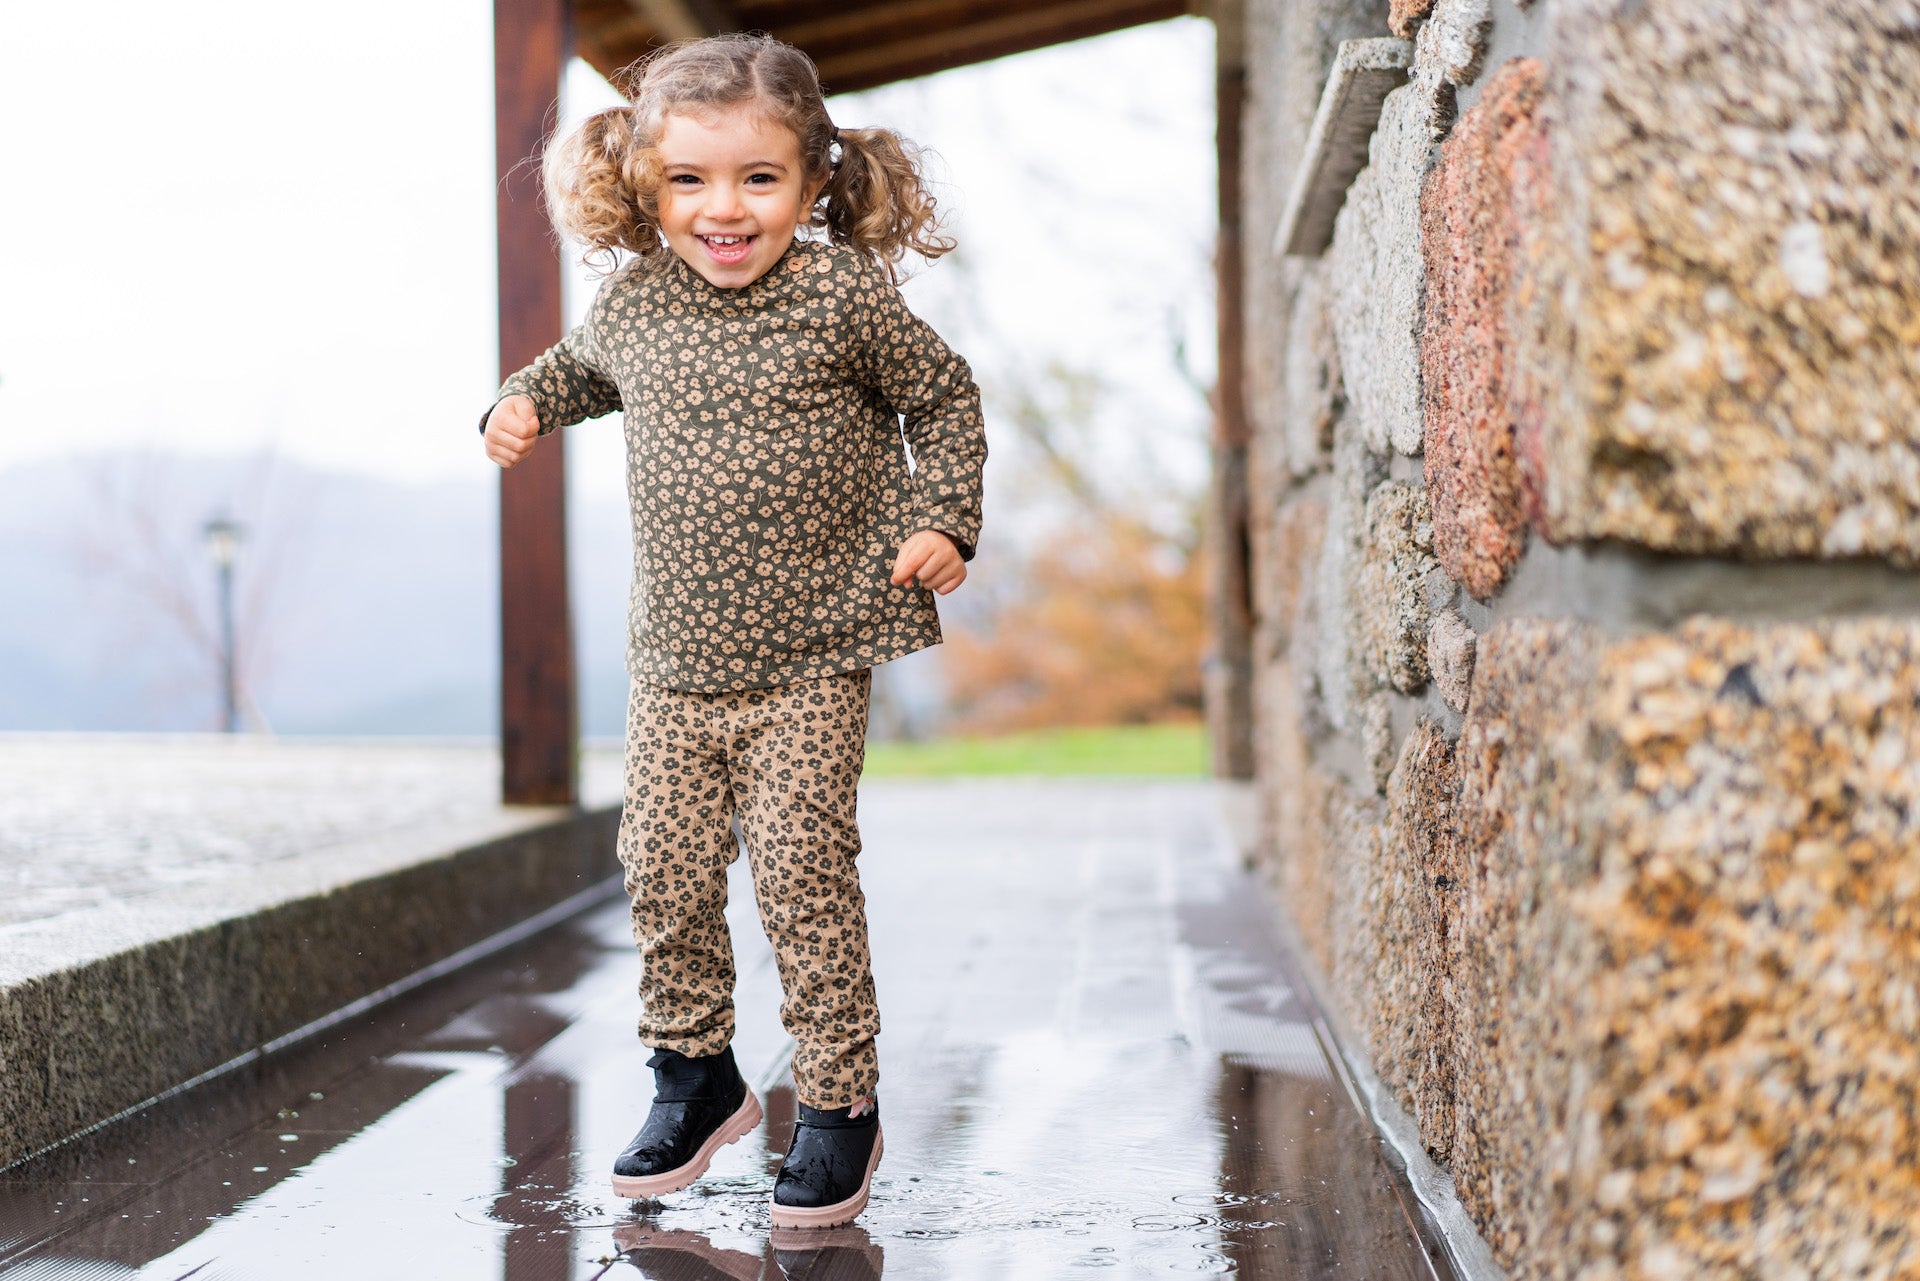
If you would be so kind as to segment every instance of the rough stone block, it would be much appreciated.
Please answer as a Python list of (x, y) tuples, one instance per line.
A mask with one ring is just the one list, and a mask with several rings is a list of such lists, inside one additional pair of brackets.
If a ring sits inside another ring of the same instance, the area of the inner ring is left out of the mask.
[[(1343, 1019), (1356, 1031), (1371, 1057), (1386, 1035), (1375, 1017), (1391, 1000), (1395, 977), (1377, 962), (1384, 950), (1393, 950), (1400, 925), (1390, 902), (1404, 889), (1387, 870), (1385, 801), (1377, 795), (1361, 795), (1339, 783), (1329, 798), (1322, 841), (1328, 865), (1322, 875), (1331, 892), (1329, 915), (1331, 989)], [(1386, 939), (1376, 935), (1375, 926), (1384, 923), (1392, 933)]]
[[(1256, 560), (1256, 581), (1265, 586), (1258, 600), (1255, 726), (1256, 778), (1290, 781), (1299, 778), (1309, 762), (1309, 741), (1318, 731), (1317, 694), (1308, 686), (1315, 659), (1315, 627), (1311, 612), (1311, 583), (1326, 523), (1325, 503), (1305, 499), (1281, 509), (1272, 523), (1272, 535), (1261, 545)], [(1258, 789), (1263, 848), (1276, 848), (1280, 833), (1297, 827), (1303, 820), (1299, 791), (1290, 783)]]
[(1284, 576), (1289, 568), (1276, 551), (1279, 523), (1286, 508), (1291, 485), (1278, 440), (1264, 431), (1256, 430), (1249, 437), (1246, 456), (1247, 494), (1247, 568), (1253, 626), (1256, 633), (1252, 658), (1256, 663), (1273, 651), (1258, 640), (1257, 632), (1275, 621), (1274, 595), (1282, 589), (1277, 576)]
[(1328, 508), (1326, 502), (1305, 497), (1288, 505), (1277, 519), (1274, 546), (1276, 565), (1271, 579), (1273, 586), (1269, 602), (1276, 625), (1284, 629), (1280, 637), (1291, 655), (1302, 661), (1312, 661), (1306, 622), (1310, 612), (1314, 572), (1328, 530)]
[(1254, 672), (1253, 747), (1256, 779), (1287, 780), (1284, 785), (1257, 787), (1254, 796), (1259, 850), (1277, 850), (1287, 842), (1286, 834), (1303, 822), (1303, 800), (1295, 782), (1310, 761), (1309, 738), (1298, 669), (1285, 657), (1256, 665)]
[(1299, 654), (1303, 618), (1328, 525), (1328, 504), (1313, 498), (1301, 498), (1265, 512), (1256, 527), (1262, 534), (1253, 549), (1252, 565), (1256, 624), (1266, 639), (1258, 652), (1263, 658), (1290, 655), (1310, 661), (1312, 656)]
[(1369, 671), (1376, 682), (1409, 694), (1419, 692), (1428, 683), (1427, 635), (1431, 620), (1427, 577), (1439, 568), (1431, 552), (1432, 518), (1425, 492), (1389, 480), (1376, 488), (1367, 500), (1365, 520), (1366, 536), (1358, 601), (1361, 639)]
[(1458, 944), (1458, 889), (1461, 878), (1457, 799), (1459, 780), (1453, 748), (1435, 722), (1422, 717), (1404, 743), (1389, 786), (1389, 823), (1386, 847), (1402, 896), (1396, 904), (1397, 934), (1386, 924), (1375, 928), (1375, 939), (1396, 938), (1400, 946), (1380, 951), (1379, 963), (1400, 975), (1392, 986), (1399, 1003), (1381, 1010), (1375, 1022), (1390, 1029), (1394, 1077), (1388, 1077), (1385, 1062), (1375, 1061), (1384, 1078), (1391, 1080), (1417, 1124), (1426, 1150), (1439, 1161), (1449, 1156), (1454, 1128), (1454, 1011), (1459, 1001), (1453, 986), (1454, 954)]
[(1376, 452), (1392, 448), (1413, 456), (1421, 451), (1420, 376), (1418, 343), (1424, 271), (1420, 251), (1420, 193), (1431, 149), (1422, 107), (1409, 86), (1387, 95), (1370, 147), (1370, 163), (1354, 181), (1337, 219), (1330, 253), (1335, 290), (1334, 313), (1349, 411)]
[(1346, 399), (1330, 307), (1332, 296), (1324, 260), (1315, 260), (1303, 275), (1288, 325), (1284, 361), (1285, 405), (1283, 430), (1287, 465), (1295, 476), (1305, 476), (1329, 465), (1335, 423), (1345, 410)]
[(1430, 138), (1437, 140), (1444, 136), (1457, 115), (1456, 90), (1472, 82), (1478, 75), (1492, 25), (1491, 0), (1438, 0), (1429, 19), (1419, 30), (1409, 82), (1423, 106)]
[(1427, 285), (1421, 352), (1426, 439), (1424, 471), (1434, 510), (1436, 554), (1451, 576), (1482, 602), (1495, 595), (1524, 548), (1526, 516), (1506, 387), (1511, 341), (1507, 321), (1512, 271), (1511, 179), (1515, 164), (1534, 140), (1543, 73), (1538, 61), (1526, 58), (1503, 65), (1446, 142), (1422, 195), (1423, 251)]
[(1243, 275), (1242, 288), (1245, 332), (1249, 337), (1249, 359), (1245, 361), (1242, 378), (1248, 437), (1250, 501), (1261, 502), (1263, 493), (1276, 503), (1293, 481), (1288, 438), (1288, 402), (1284, 355), (1291, 350), (1290, 323), (1300, 272), (1298, 263), (1275, 268), (1256, 253)]
[(1458, 961), (1457, 1119), (1452, 1160), (1459, 1189), (1506, 1267), (1528, 1277), (1909, 1277), (1920, 1267), (1920, 803), (1920, 622), (1881, 619), (1753, 627), (1700, 618), (1674, 632), (1607, 641), (1576, 623), (1520, 618), (1483, 636), (1459, 752), (1467, 854)]
[(1375, 792), (1382, 794), (1386, 792), (1395, 757), (1395, 742), (1393, 736), (1391, 697), (1382, 692), (1371, 696), (1364, 705), (1362, 714), (1361, 745), (1368, 776)]
[(1365, 642), (1358, 632), (1362, 553), (1365, 545), (1367, 495), (1387, 477), (1386, 457), (1371, 450), (1350, 420), (1343, 420), (1335, 438), (1333, 482), (1327, 508), (1326, 528), (1316, 578), (1313, 612), (1317, 630), (1315, 673), (1324, 711), (1332, 728), (1345, 733), (1357, 733), (1360, 727), (1360, 705), (1375, 684), (1367, 666)]
[(1818, 0), (1726, 0), (1706, 7), (1683, 0), (1570, 0), (1552, 10), (1545, 143), (1535, 160), (1548, 172), (1521, 239), (1514, 402), (1524, 441), (1537, 438), (1545, 531), (1556, 540), (1619, 539), (1662, 551), (1760, 558), (1869, 556), (1920, 564), (1920, 225), (1920, 48), (1911, 4)]
[(1428, 17), (1435, 5), (1435, 0), (1391, 0), (1389, 15), (1389, 28), (1395, 35), (1404, 39), (1412, 38), (1420, 22)]
[(1427, 654), (1432, 679), (1447, 706), (1457, 712), (1465, 712), (1468, 704), (1477, 637), (1469, 623), (1455, 610), (1447, 609), (1436, 613), (1428, 633)]
[(1358, 1020), (1371, 1030), (1371, 1064), (1382, 1082), (1391, 1088), (1409, 1115), (1415, 1108), (1414, 1087), (1420, 1076), (1427, 1033), (1422, 1006), (1426, 952), (1421, 935), (1424, 921), (1424, 867), (1407, 829), (1410, 777), (1420, 766), (1408, 759), (1424, 736), (1417, 728), (1397, 761), (1388, 761), (1387, 823), (1379, 851), (1381, 860), (1364, 882), (1373, 981), (1369, 991), (1370, 1003)]
[(1340, 1014), (1367, 1040), (1374, 978), (1367, 897), (1369, 885), (1382, 862), (1387, 810), (1380, 798), (1360, 795), (1334, 774), (1309, 764), (1290, 782), (1299, 799), (1301, 822), (1278, 833), (1271, 873), (1280, 901), (1317, 971), (1330, 980), (1329, 995), (1341, 1004)]
[(1330, 874), (1328, 843), (1344, 788), (1337, 778), (1311, 765), (1288, 784), (1298, 799), (1300, 823), (1277, 830), (1273, 851), (1272, 877), (1283, 909), (1293, 923), (1307, 951), (1322, 975), (1330, 975), (1334, 970), (1333, 932), (1331, 926), (1334, 895)]
[[(1462, 842), (1455, 1017), (1456, 1128), (1451, 1146), (1452, 1170), (1460, 1196), (1501, 1263), (1514, 1268), (1523, 1248), (1554, 1212), (1553, 1192), (1542, 1184), (1541, 1171), (1553, 1165), (1547, 1149), (1565, 1136), (1566, 1066), (1585, 1050), (1564, 1013), (1564, 998), (1593, 968), (1590, 940), (1570, 929), (1570, 889), (1554, 881), (1564, 840), (1543, 852), (1569, 815), (1524, 810), (1521, 797), (1553, 780), (1553, 761), (1578, 753), (1574, 746), (1558, 746), (1563, 736), (1576, 736), (1579, 695), (1592, 669), (1593, 636), (1570, 622), (1527, 619), (1496, 626), (1479, 643), (1471, 704), (1457, 747)], [(1563, 939), (1568, 947), (1563, 961), (1553, 951)], [(1569, 786), (1565, 803), (1576, 804), (1580, 795)]]

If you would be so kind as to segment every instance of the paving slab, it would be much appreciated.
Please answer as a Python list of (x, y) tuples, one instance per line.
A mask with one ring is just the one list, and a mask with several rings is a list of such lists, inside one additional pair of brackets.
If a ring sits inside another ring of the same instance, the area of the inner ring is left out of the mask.
[(729, 913), (739, 964), (737, 1057), (768, 1108), (763, 1127), (722, 1153), (701, 1184), (656, 1202), (628, 1202), (610, 1192), (610, 1163), (644, 1116), (652, 1084), (635, 1036), (637, 971), (625, 902), (616, 897), (543, 934), (0, 1174), (0, 1276), (35, 1277), (706, 1278), (1060, 1278), (1090, 1267), (1121, 1278), (1193, 1272), (1272, 1279), (1450, 1277), (1399, 1171), (1330, 1062), (1310, 1004), (1288, 980), (1272, 904), (1240, 867), (1211, 783), (887, 782), (862, 786), (863, 861), (882, 1011), (880, 1104), (887, 1145), (869, 1209), (854, 1226), (822, 1233), (773, 1232), (768, 1197), (795, 1111), (773, 957), (757, 926), (743, 864), (735, 864)]
[(247, 736), (0, 735), (0, 1166), (288, 1034), (609, 878), (617, 868), (612, 839), (620, 783), (616, 754), (590, 755), (583, 769), (584, 809), (507, 808), (498, 803), (499, 756), (490, 745), (277, 740)]

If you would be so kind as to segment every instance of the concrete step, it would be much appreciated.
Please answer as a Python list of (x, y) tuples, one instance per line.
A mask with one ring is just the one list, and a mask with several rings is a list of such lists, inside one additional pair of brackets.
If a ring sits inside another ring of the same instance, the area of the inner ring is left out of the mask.
[(590, 753), (583, 763), (583, 809), (506, 808), (498, 804), (498, 754), (490, 745), (275, 740), (238, 736), (0, 735), (0, 1168), (293, 1033), (614, 876), (619, 777), (617, 753)]

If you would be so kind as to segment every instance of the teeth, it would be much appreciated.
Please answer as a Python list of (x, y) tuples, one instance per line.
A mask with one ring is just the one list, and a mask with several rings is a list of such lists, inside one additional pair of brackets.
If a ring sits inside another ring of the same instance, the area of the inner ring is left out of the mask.
[(749, 238), (744, 236), (708, 236), (704, 238), (711, 243), (722, 245), (733, 245), (745, 242)]

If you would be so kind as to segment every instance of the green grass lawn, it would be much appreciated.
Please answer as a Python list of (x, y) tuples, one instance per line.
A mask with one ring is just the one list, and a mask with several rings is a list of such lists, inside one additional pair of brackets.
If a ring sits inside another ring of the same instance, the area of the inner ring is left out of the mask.
[(865, 778), (989, 775), (1108, 775), (1202, 777), (1207, 773), (1207, 753), (1203, 727), (1197, 723), (1039, 730), (989, 738), (951, 738), (919, 743), (871, 742), (867, 749)]

